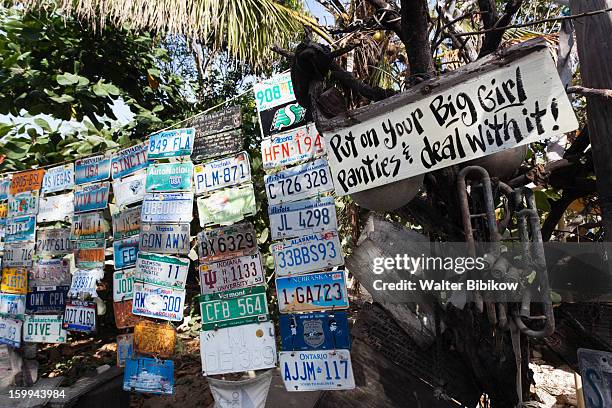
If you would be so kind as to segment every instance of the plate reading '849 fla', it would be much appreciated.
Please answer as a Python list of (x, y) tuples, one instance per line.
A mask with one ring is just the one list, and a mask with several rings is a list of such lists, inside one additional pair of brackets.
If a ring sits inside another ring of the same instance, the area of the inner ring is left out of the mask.
[(336, 231), (325, 232), (302, 236), (285, 241), (272, 244), (271, 249), (274, 258), (276, 275), (280, 276), (297, 275), (343, 265), (344, 263), (339, 237)]
[(311, 234), (324, 231), (337, 230), (337, 219), (335, 205), (333, 197), (322, 197), (276, 205), (269, 206), (268, 211), (270, 222), (270, 227), (273, 240), (274, 239), (288, 238)]
[(193, 214), (193, 193), (149, 193), (145, 195), (144, 201), (142, 206), (141, 219), (142, 222), (174, 222), (178, 223), (191, 221)]
[(280, 313), (290, 313), (316, 311), (338, 309), (345, 309), (349, 307), (344, 269), (339, 271), (315, 273), (288, 277), (280, 277), (276, 279), (276, 286), (278, 298), (278, 305)]
[(149, 140), (148, 159), (157, 159), (170, 157), (185, 156), (191, 155), (195, 134), (195, 128), (184, 128), (186, 129), (181, 129), (165, 131), (152, 135)]

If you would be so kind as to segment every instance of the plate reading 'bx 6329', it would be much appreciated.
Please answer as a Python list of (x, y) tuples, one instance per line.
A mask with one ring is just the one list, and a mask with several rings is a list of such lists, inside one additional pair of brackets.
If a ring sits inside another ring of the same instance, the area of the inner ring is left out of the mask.
[(145, 223), (141, 225), (140, 240), (140, 250), (158, 253), (171, 254), (188, 254), (190, 250), (190, 227), (189, 223), (175, 224), (167, 224), (169, 223), (159, 224)]
[(248, 288), (233, 290), (211, 294), (201, 295), (197, 298), (200, 304), (202, 319), (202, 330), (212, 330), (216, 328), (230, 327), (250, 323), (261, 322), (269, 320), (266, 294), (266, 290), (264, 286), (255, 286)]
[(199, 272), (200, 276), (201, 294), (213, 293), (263, 284), (264, 280), (264, 274), (260, 255), (260, 253), (200, 265)]
[(270, 228), (273, 239), (290, 238), (324, 231), (337, 230), (337, 219), (334, 200), (334, 197), (322, 197), (293, 202), (277, 205), (269, 206), (268, 211), (270, 222)]
[(348, 308), (348, 300), (346, 283), (344, 270), (338, 270), (340, 271), (315, 273), (311, 274), (288, 277), (280, 277), (276, 279), (276, 285), (278, 300), (279, 311), (282, 313), (288, 313), (340, 309)]
[(321, 233), (311, 234), (272, 244), (271, 249), (274, 258), (276, 275), (280, 276), (297, 275), (343, 265), (344, 262), (341, 249), (341, 245), (337, 231), (328, 231)]
[(209, 262), (232, 258), (239, 256), (250, 255), (258, 251), (255, 229), (251, 223), (246, 222), (240, 224), (203, 231), (198, 234), (198, 243), (199, 257), (201, 262)]

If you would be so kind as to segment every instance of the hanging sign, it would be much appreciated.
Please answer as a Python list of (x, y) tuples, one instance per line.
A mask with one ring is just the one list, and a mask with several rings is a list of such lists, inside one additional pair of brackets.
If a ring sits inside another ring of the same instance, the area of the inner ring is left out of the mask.
[(135, 279), (141, 282), (158, 285), (171, 288), (184, 288), (190, 264), (189, 260), (171, 256), (140, 252), (138, 255), (136, 263), (136, 274)]
[(125, 367), (126, 360), (134, 358), (133, 345), (133, 336), (132, 332), (127, 334), (119, 334), (117, 337), (117, 367)]
[(2, 268), (2, 278), (0, 286), (0, 291), (7, 293), (22, 294), (26, 294), (28, 286), (27, 283), (27, 277), (28, 273), (26, 268), (21, 267), (19, 268)]
[(41, 190), (42, 193), (49, 193), (61, 191), (73, 188), (74, 186), (74, 163), (71, 163), (46, 169), (43, 179)]
[(100, 155), (77, 160), (75, 161), (75, 184), (82, 184), (102, 181), (107, 180), (110, 176), (111, 161), (110, 158), (103, 155)]
[(266, 139), (262, 140), (261, 145), (263, 168), (267, 170), (277, 167), (295, 164), (299, 162), (317, 158), (325, 153), (325, 142), (318, 132), (314, 124), (308, 124), (308, 125), (289, 131), (278, 134)]
[(132, 266), (136, 264), (136, 260), (139, 249), (139, 236), (135, 236), (117, 241), (113, 242), (113, 256), (115, 269), (121, 269), (126, 268)]
[(129, 208), (114, 214), (112, 216), (113, 238), (116, 240), (133, 236), (139, 234), (140, 228), (140, 224), (141, 206), (136, 206), (138, 207)]
[(264, 283), (264, 273), (259, 252), (254, 254), (206, 264), (200, 265), (199, 270), (201, 293), (205, 294), (221, 292), (233, 289), (244, 288), (251, 286), (259, 285)]
[(133, 281), (135, 273), (135, 269), (128, 269), (130, 270), (119, 271), (113, 272), (113, 302), (121, 302), (125, 300), (129, 300), (133, 298)]
[(75, 258), (75, 263), (77, 268), (88, 269), (103, 268), (105, 260), (105, 239), (99, 240), (76, 241), (75, 247), (76, 245)]
[(34, 215), (38, 212), (39, 200), (39, 191), (27, 191), (8, 196), (8, 217), (17, 217), (29, 215)]
[(194, 175), (195, 191), (196, 195), (203, 194), (222, 188), (228, 187), (251, 181), (251, 169), (247, 152), (241, 152), (234, 156), (213, 161), (203, 164), (195, 166)]
[(96, 303), (92, 301), (68, 300), (66, 303), (63, 318), (63, 328), (68, 331), (91, 332), (96, 331)]
[(70, 289), (67, 295), (71, 298), (83, 298), (90, 295), (93, 298), (98, 297), (97, 290), (96, 292), (97, 281), (103, 278), (104, 274), (103, 269), (79, 269), (74, 272)]
[(238, 224), (209, 230), (202, 230), (197, 236), (199, 257), (201, 262), (205, 262), (218, 261), (231, 258), (253, 254), (258, 251), (256, 235), (253, 225), (248, 222)]
[(238, 152), (244, 148), (244, 136), (239, 128), (230, 131), (214, 134), (202, 135), (198, 134), (195, 139), (193, 151), (191, 158), (193, 162), (200, 162), (212, 158), (227, 155)]
[(35, 242), (19, 242), (21, 243), (6, 244), (2, 258), (2, 266), (7, 267), (31, 267), (33, 261)]
[(113, 305), (114, 315), (116, 327), (119, 329), (123, 329), (127, 328), (134, 327), (136, 323), (143, 320), (143, 317), (134, 315), (132, 312), (133, 307), (133, 303), (131, 299), (126, 301), (114, 302)]
[(9, 188), (11, 183), (9, 177), (3, 177), (1, 178), (0, 179), (0, 201), (5, 200), (7, 200), (9, 192)]
[(345, 309), (349, 306), (345, 276), (344, 270), (330, 272), (324, 272), (288, 277), (280, 277), (276, 279), (276, 287), (278, 298), (278, 306), (281, 313), (308, 312), (313, 311)]
[(137, 358), (135, 359), (127, 359), (125, 366), (123, 387), (123, 391), (159, 394), (173, 394), (174, 382), (174, 364), (172, 360), (160, 360), (152, 358)]
[(9, 190), (9, 195), (15, 195), (22, 192), (37, 190), (40, 190), (45, 170), (41, 169), (36, 169), (12, 174)]
[(156, 224), (144, 223), (141, 228), (139, 246), (141, 250), (158, 253), (171, 254), (188, 254), (190, 251), (190, 226), (188, 223), (180, 224)]
[(293, 101), (259, 112), (261, 130), (264, 137), (273, 135), (282, 131), (288, 131), (307, 124), (308, 123), (313, 121), (312, 114), (295, 101)]
[(75, 201), (74, 202), (74, 212), (79, 213), (103, 209), (107, 208), (110, 189), (110, 181), (101, 183), (84, 186), (79, 186), (75, 189), (74, 194)]
[(202, 136), (217, 134), (231, 130), (236, 129), (241, 127), (242, 121), (240, 106), (234, 105), (227, 108), (195, 117), (189, 120), (189, 126), (196, 128), (196, 140)]
[(182, 321), (185, 297), (185, 289), (171, 288), (149, 284), (144, 284), (135, 280), (133, 287), (134, 287), (132, 314), (165, 320), (176, 321)]
[(329, 168), (325, 159), (318, 159), (313, 162), (300, 165), (284, 170), (274, 174), (264, 176), (264, 179), (269, 205), (274, 205), (286, 202), (299, 200), (319, 195), (334, 189)]
[(337, 220), (334, 197), (323, 197), (282, 204), (269, 206), (268, 211), (271, 233), (273, 239), (280, 239), (312, 234), (324, 231), (337, 230)]
[(0, 293), (0, 314), (6, 317), (10, 317), (18, 319), (23, 320), (26, 309), (26, 297), (27, 296), (23, 295), (4, 293)]
[(188, 191), (192, 191), (194, 165), (190, 162), (182, 163), (154, 164), (148, 167), (146, 181), (146, 192), (161, 192)]
[(295, 96), (290, 72), (279, 74), (270, 78), (255, 84), (254, 87), (255, 98), (257, 109), (260, 111), (266, 110), (285, 103), (295, 101)]
[(167, 358), (173, 356), (176, 345), (176, 330), (170, 323), (162, 324), (149, 321), (141, 321), (135, 325), (134, 332), (134, 349), (137, 353), (153, 355), (157, 357)]
[(41, 197), (37, 217), (37, 222), (41, 223), (44, 222), (67, 221), (73, 216), (74, 210), (74, 195), (71, 191), (70, 193)]
[(63, 313), (65, 304), (67, 299), (67, 294), (69, 289), (69, 285), (64, 286), (55, 286), (33, 287), (30, 289), (26, 296), (26, 311), (28, 314), (43, 313)]
[(70, 238), (70, 228), (56, 228), (52, 229), (38, 230), (36, 241), (36, 251), (39, 256), (49, 256), (64, 255), (70, 253), (72, 250)]
[(11, 218), (6, 220), (6, 233), (5, 242), (8, 243), (28, 241), (34, 241), (36, 232), (36, 216), (27, 216), (25, 217)]
[(143, 202), (141, 216), (141, 222), (149, 222), (153, 223), (160, 222), (173, 222), (177, 223), (184, 222), (190, 222), (193, 217), (193, 193), (181, 192), (183, 193), (150, 193), (146, 194)]
[(256, 207), (255, 196), (252, 184), (247, 184), (242, 186), (218, 191), (213, 193), (207, 197), (198, 197), (197, 203), (200, 225), (204, 227), (217, 224), (226, 225), (241, 221), (246, 216), (254, 215), (257, 212)]
[(277, 360), (276, 345), (273, 322), (255, 323), (221, 329), (200, 332), (200, 351), (202, 363), (202, 374), (206, 376), (265, 369), (275, 367)]
[(134, 203), (142, 201), (146, 193), (145, 187), (146, 175), (145, 170), (120, 179), (113, 181), (113, 193), (116, 205), (121, 208)]
[(124, 177), (148, 166), (148, 144), (145, 142), (119, 151), (112, 156), (111, 161), (111, 175), (113, 180)]
[(164, 131), (150, 136), (148, 152), (148, 160), (182, 156), (187, 156), (191, 155), (193, 147), (195, 132), (195, 128), (186, 128), (182, 129)]
[(0, 344), (5, 344), (9, 346), (14, 348), (18, 348), (21, 346), (22, 328), (22, 321), (6, 317), (0, 317)]
[(107, 231), (107, 227), (102, 211), (90, 213), (78, 214), (73, 217), (72, 222), (70, 238), (72, 240), (87, 240), (104, 239)]
[(252, 287), (202, 295), (198, 296), (202, 319), (202, 330), (214, 330), (218, 328), (230, 327), (259, 322), (264, 322), (269, 320), (266, 294), (266, 290), (264, 286), (256, 286)]
[(70, 271), (70, 262), (66, 259), (39, 259), (29, 275), (29, 288), (48, 286), (56, 286), (71, 285), (72, 277)]
[(68, 335), (63, 327), (63, 315), (27, 315), (23, 327), (23, 339), (25, 342), (36, 343), (65, 343)]
[(321, 350), (319, 351), (285, 351), (279, 353), (280, 367), (286, 390), (290, 392), (301, 391), (328, 390), (346, 390), (355, 388), (355, 384), (349, 350)]
[(274, 259), (276, 276), (282, 276), (297, 275), (309, 272), (317, 271), (343, 265), (344, 262), (340, 240), (337, 231), (329, 231), (321, 233), (311, 234), (272, 244), (271, 251)]
[(331, 312), (322, 312), (298, 314), (281, 314), (279, 317), (282, 349), (286, 351), (351, 349), (351, 340), (347, 312), (335, 311)]

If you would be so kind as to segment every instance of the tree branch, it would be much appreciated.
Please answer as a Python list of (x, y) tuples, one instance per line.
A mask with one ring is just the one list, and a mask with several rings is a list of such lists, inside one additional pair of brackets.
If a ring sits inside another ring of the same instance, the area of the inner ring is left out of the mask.
[(608, 99), (612, 99), (612, 89), (598, 89), (590, 88), (579, 86), (569, 86), (566, 91), (568, 93), (578, 94), (583, 96), (598, 97), (602, 97)]
[(498, 19), (494, 0), (479, 0), (478, 2), (482, 12), (486, 12), (482, 17), (485, 29), (491, 29), (484, 37), (482, 46), (478, 56), (479, 59), (497, 50), (502, 41), (503, 34), (505, 30), (493, 30), (496, 28), (506, 26), (511, 22), (514, 15), (520, 8), (522, 4), (522, 0), (507, 0), (505, 7), (504, 14)]
[(405, 45), (410, 69), (410, 77), (414, 79), (426, 79), (431, 77), (435, 71), (431, 51), (431, 46), (428, 35), (428, 23), (429, 13), (427, 0), (401, 0), (401, 28), (402, 34), (401, 38)]

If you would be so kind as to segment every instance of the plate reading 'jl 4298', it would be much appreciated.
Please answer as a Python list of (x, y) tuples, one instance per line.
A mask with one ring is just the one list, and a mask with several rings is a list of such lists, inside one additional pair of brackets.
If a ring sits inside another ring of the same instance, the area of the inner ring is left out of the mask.
[(282, 204), (269, 206), (268, 211), (270, 222), (271, 235), (275, 239), (288, 238), (311, 234), (324, 231), (330, 231), (337, 230), (337, 219), (334, 200), (334, 197), (323, 197)]

